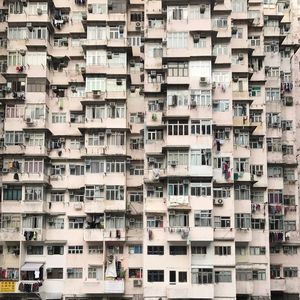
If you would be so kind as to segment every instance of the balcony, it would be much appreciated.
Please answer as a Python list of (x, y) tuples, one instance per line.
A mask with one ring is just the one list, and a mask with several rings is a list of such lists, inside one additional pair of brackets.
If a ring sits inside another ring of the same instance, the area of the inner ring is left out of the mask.
[(20, 232), (15, 229), (8, 229), (2, 228), (0, 231), (0, 240), (3, 241), (8, 241), (6, 242), (13, 241), (18, 241), (22, 240), (22, 236)]
[[(44, 239), (43, 233), (43, 229), (39, 228), (23, 228), (22, 231), (22, 241), (43, 241)], [(31, 238), (27, 239), (25, 237), (26, 233), (30, 232), (32, 233)]]
[(124, 293), (125, 289), (124, 279), (120, 279), (118, 280), (105, 280), (104, 283), (104, 293), (111, 294), (120, 294)]
[(104, 232), (104, 237), (105, 241), (125, 241), (126, 233), (125, 229), (115, 229), (111, 228), (113, 229), (105, 229)]
[(162, 1), (158, 0), (153, 0), (155, 1), (150, 1), (145, 3), (146, 13), (146, 14), (151, 15), (151, 14), (158, 15), (162, 13)]
[(272, 291), (284, 292), (286, 289), (286, 279), (284, 278), (274, 278), (276, 279), (272, 279), (270, 280), (271, 286), (271, 291), (274, 292)]
[(236, 242), (244, 242), (248, 243), (252, 241), (252, 230), (249, 228), (237, 228), (239, 229), (235, 229), (235, 236)]
[(103, 241), (104, 239), (104, 230), (102, 229), (84, 229), (83, 236), (84, 241), (89, 242), (96, 242)]
[(236, 284), (236, 293), (239, 294), (252, 295), (254, 291), (253, 282), (251, 281), (237, 281)]
[(82, 293), (87, 294), (103, 294), (104, 292), (104, 281), (83, 281), (83, 285), (81, 291)]
[(189, 240), (197, 242), (198, 241), (207, 242), (212, 242), (214, 238), (214, 231), (212, 227), (191, 227), (189, 233)]
[(188, 227), (169, 227), (167, 231), (167, 241), (170, 242), (186, 242), (189, 236), (190, 228)]

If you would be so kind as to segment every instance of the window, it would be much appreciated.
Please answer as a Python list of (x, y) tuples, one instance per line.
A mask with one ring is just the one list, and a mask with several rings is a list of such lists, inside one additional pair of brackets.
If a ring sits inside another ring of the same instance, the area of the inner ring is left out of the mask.
[(130, 278), (134, 278), (138, 279), (142, 278), (142, 269), (140, 268), (129, 268), (128, 271), (128, 277)]
[(211, 135), (212, 133), (212, 122), (209, 120), (191, 120), (191, 134), (194, 135)]
[(249, 132), (243, 131), (236, 131), (235, 129), (234, 136), (234, 141), (235, 145), (243, 147), (245, 146), (249, 146), (249, 142), (250, 138)]
[(143, 252), (143, 246), (139, 244), (135, 245), (129, 245), (128, 248), (128, 253), (131, 254), (142, 254)]
[(186, 32), (168, 32), (167, 35), (167, 47), (170, 48), (187, 48), (188, 42), (188, 33)]
[(234, 160), (235, 170), (233, 171), (241, 173), (248, 172), (249, 172), (249, 159), (247, 158), (235, 158)]
[(46, 268), (47, 279), (63, 279), (63, 268), (48, 268), (47, 270)]
[(163, 216), (161, 215), (155, 215), (151, 216), (147, 216), (147, 227), (150, 228), (159, 228), (163, 227)]
[(174, 212), (170, 212), (169, 215), (169, 226), (172, 227), (188, 227), (189, 225), (189, 217), (188, 213), (182, 213), (178, 212), (172, 213)]
[(226, 198), (230, 197), (231, 194), (230, 189), (229, 187), (222, 187), (220, 188), (214, 188), (213, 191), (213, 198)]
[(264, 270), (253, 270), (252, 273), (252, 279), (255, 280), (266, 280), (266, 271)]
[(86, 186), (85, 189), (85, 200), (100, 200), (104, 198), (104, 186)]
[(216, 112), (224, 112), (229, 111), (229, 100), (214, 100), (213, 103), (213, 111)]
[(147, 254), (150, 255), (164, 255), (164, 246), (148, 246), (147, 250)]
[(193, 166), (203, 166), (201, 165), (211, 166), (211, 149), (200, 149), (198, 150), (191, 150), (191, 160), (190, 165)]
[(211, 183), (195, 183), (191, 182), (190, 184), (191, 190), (191, 196), (205, 196), (203, 197), (207, 196), (211, 196)]
[(141, 191), (131, 191), (133, 192), (129, 192), (129, 200), (130, 202), (143, 203), (143, 192)]
[(235, 200), (250, 200), (250, 186), (246, 184), (244, 185), (235, 185), (234, 189), (235, 193)]
[(211, 92), (208, 90), (191, 90), (191, 96), (190, 94), (191, 101), (190, 105), (204, 107), (210, 106), (212, 101), (211, 98)]
[(191, 272), (192, 274), (192, 284), (212, 284), (213, 282), (213, 269), (205, 268), (192, 268)]
[(124, 200), (124, 186), (106, 186), (106, 200)]
[(283, 246), (283, 254), (288, 255), (293, 255), (297, 254), (298, 248), (297, 246)]
[(247, 252), (247, 247), (243, 247), (239, 246), (235, 248), (236, 255), (243, 256), (247, 255), (248, 251)]
[(278, 178), (283, 177), (283, 168), (280, 166), (269, 166), (267, 171), (269, 179), (270, 178)]
[(250, 255), (265, 255), (266, 253), (266, 249), (265, 247), (255, 246), (250, 246)]
[(33, 27), (33, 30), (28, 32), (28, 38), (31, 39), (39, 39), (46, 40), (48, 37), (48, 31), (46, 27)]
[(296, 221), (292, 220), (285, 220), (284, 223), (284, 230), (287, 232), (292, 231), (296, 231)]
[(188, 13), (187, 7), (185, 6), (168, 6), (168, 9), (167, 14), (168, 20), (183, 20), (187, 19)]
[(64, 229), (64, 218), (60, 217), (50, 217), (48, 221), (48, 225), (49, 229)]
[(208, 227), (212, 226), (212, 211), (210, 210), (202, 210), (200, 211), (196, 211), (194, 215), (195, 220), (194, 218), (195, 227)]
[(221, 270), (219, 271), (216, 270), (214, 274), (215, 274), (215, 283), (224, 282), (232, 282), (232, 272), (230, 271)]
[(202, 255), (207, 254), (207, 247), (203, 246), (191, 246), (191, 254), (196, 255)]
[(164, 282), (164, 270), (148, 270), (148, 282)]
[(83, 246), (68, 246), (68, 254), (82, 254), (83, 252)]
[(66, 123), (66, 113), (52, 113), (52, 123)]
[(107, 213), (106, 218), (106, 228), (111, 229), (124, 229), (125, 227), (125, 219), (124, 215), (116, 215), (118, 214), (112, 215), (108, 215)]
[(75, 164), (71, 164), (69, 165), (69, 169), (70, 175), (78, 176), (83, 175), (84, 175), (84, 169), (85, 169), (84, 165)]
[(98, 266), (89, 266), (88, 269), (88, 279), (92, 279), (101, 280), (102, 278), (103, 271), (102, 267)]
[(231, 246), (216, 246), (214, 247), (215, 251), (215, 255), (231, 255)]
[(64, 202), (64, 192), (51, 192), (51, 199), (50, 197), (51, 202)]
[(230, 228), (231, 226), (231, 221), (230, 217), (220, 216), (215, 216), (214, 219), (214, 227), (217, 228)]
[(64, 253), (64, 246), (56, 245), (52, 246), (48, 246), (47, 249), (47, 254), (50, 255), (63, 255)]
[(84, 220), (83, 218), (69, 218), (69, 229), (81, 229), (83, 228)]
[(82, 268), (67, 268), (67, 278), (70, 279), (80, 279), (82, 278), (82, 274), (83, 270)]
[(182, 181), (177, 181), (179, 182), (169, 182), (168, 185), (168, 195), (171, 196), (187, 196), (188, 194), (188, 184)]
[(250, 269), (236, 269), (236, 280), (239, 281), (251, 281), (252, 279), (252, 270)]
[(107, 38), (106, 34), (107, 30), (107, 28), (103, 26), (104, 27), (96, 26), (87, 26), (87, 40), (103, 40)]
[(11, 131), (6, 131), (5, 134), (5, 139), (4, 141), (5, 145), (19, 145), (23, 144), (24, 140), (24, 136), (23, 132)]
[(8, 201), (21, 201), (22, 199), (22, 187), (20, 186), (11, 185), (11, 186), (8, 185), (3, 187), (3, 200)]
[(134, 165), (132, 164), (129, 171), (130, 171), (129, 174), (132, 175), (138, 176), (143, 175), (144, 175), (144, 165)]
[(296, 267), (283, 267), (283, 271), (284, 277), (298, 277), (298, 268)]
[(250, 214), (245, 213), (241, 213), (239, 214), (235, 214), (235, 227), (239, 229), (249, 229), (251, 226), (251, 218)]
[(172, 255), (187, 255), (187, 246), (170, 246), (169, 250), (169, 254)]
[(161, 186), (148, 186), (147, 191), (147, 197), (152, 198), (162, 198), (163, 196), (163, 187)]
[(168, 65), (168, 76), (171, 77), (187, 77), (188, 75), (188, 62), (169, 62)]
[(103, 249), (102, 245), (88, 245), (88, 254), (101, 254), (103, 253)]
[(27, 246), (26, 251), (27, 251), (27, 255), (43, 255), (43, 246)]
[(265, 229), (265, 220), (263, 219), (251, 219), (251, 227), (252, 229), (263, 230)]
[(283, 230), (284, 223), (283, 222), (283, 216), (279, 215), (271, 215), (269, 218), (269, 228), (272, 230)]
[(189, 134), (188, 121), (186, 120), (169, 120), (168, 123), (168, 135), (187, 135)]
[(282, 204), (283, 202), (283, 191), (281, 190), (269, 190), (268, 193), (268, 200), (269, 204)]

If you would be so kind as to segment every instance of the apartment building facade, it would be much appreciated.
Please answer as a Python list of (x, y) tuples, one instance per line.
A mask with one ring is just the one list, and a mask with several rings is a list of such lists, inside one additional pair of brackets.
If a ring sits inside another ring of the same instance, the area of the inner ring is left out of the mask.
[(300, 288), (298, 271), (300, 248), (298, 194), (298, 150), (300, 146), (298, 102), (300, 75), (300, 4), (299, 0), (217, 0), (213, 1), (155, 0), (0, 0), (0, 48), (1, 154), (0, 299), (65, 299), (69, 300), (114, 299), (199, 299), (234, 300), (299, 299)]

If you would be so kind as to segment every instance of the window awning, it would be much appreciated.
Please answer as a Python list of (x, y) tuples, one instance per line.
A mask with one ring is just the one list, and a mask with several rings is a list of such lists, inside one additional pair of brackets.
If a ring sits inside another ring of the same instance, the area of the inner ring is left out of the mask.
[(44, 263), (28, 262), (26, 263), (21, 267), (21, 271), (39, 271), (40, 267), (43, 266)]

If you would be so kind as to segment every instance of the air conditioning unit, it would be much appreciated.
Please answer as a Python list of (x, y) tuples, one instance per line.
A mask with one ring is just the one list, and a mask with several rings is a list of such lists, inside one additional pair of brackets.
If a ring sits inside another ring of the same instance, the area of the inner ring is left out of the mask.
[(175, 167), (177, 164), (177, 162), (175, 161), (171, 161), (170, 165), (173, 167)]
[(32, 23), (28, 23), (30, 22), (26, 23), (26, 27), (30, 30), (34, 29), (33, 28)]
[(84, 74), (86, 73), (86, 68), (85, 67), (81, 67), (81, 73)]
[(141, 23), (140, 22), (136, 22), (135, 26), (137, 30), (140, 30), (141, 28)]
[(93, 13), (93, 5), (92, 4), (88, 4), (88, 11), (89, 13)]
[(103, 132), (99, 132), (99, 137), (104, 137), (105, 135), (105, 133)]
[(71, 86), (71, 91), (74, 93), (76, 93), (77, 89), (76, 90), (76, 86)]
[(217, 206), (222, 206), (224, 204), (224, 200), (220, 198), (218, 199), (213, 199), (213, 204)]
[(216, 82), (213, 82), (212, 85), (212, 89), (216, 89)]
[(200, 4), (200, 13), (203, 14), (205, 13), (206, 7), (203, 3), (201, 6)]
[(168, 65), (167, 64), (163, 64), (162, 67), (164, 69), (168, 69)]
[(197, 101), (196, 100), (192, 100), (191, 103), (191, 107), (195, 108), (197, 105)]
[(261, 176), (263, 175), (263, 171), (259, 170), (260, 171), (256, 171), (256, 175), (260, 177)]
[(207, 78), (205, 77), (200, 77), (200, 84), (206, 84), (207, 82)]
[(26, 54), (26, 50), (24, 49), (20, 49), (19, 51), (20, 55), (24, 56)]
[(162, 40), (162, 45), (167, 45), (167, 40), (168, 39), (164, 38)]
[(77, 210), (81, 210), (82, 208), (82, 203), (79, 202), (75, 202), (74, 205), (74, 209)]
[(125, 26), (121, 25), (119, 27), (119, 33), (122, 34), (124, 33), (124, 27)]
[(93, 90), (93, 97), (96, 98), (100, 97), (101, 95), (101, 91), (99, 90)]
[(32, 124), (33, 123), (33, 119), (31, 118), (26, 118), (26, 123), (28, 124)]
[(242, 53), (239, 53), (238, 56), (238, 60), (241, 61), (245, 58), (244, 57)]
[(116, 85), (120, 86), (121, 84), (122, 86), (122, 79), (120, 78), (119, 77), (116, 81)]
[(153, 157), (150, 157), (149, 159), (149, 163), (155, 163), (156, 161), (157, 160)]
[(30, 138), (30, 134), (25, 134), (24, 136), (25, 140), (29, 140)]
[(246, 190), (247, 188), (247, 186), (245, 185), (241, 185), (240, 188), (242, 190)]
[(200, 34), (195, 34), (194, 33), (193, 38), (194, 43), (198, 43), (200, 39)]
[(233, 82), (238, 82), (239, 78), (238, 76), (233, 76)]
[(177, 106), (177, 95), (173, 95), (172, 98), (171, 106)]
[(235, 26), (233, 27), (232, 28), (232, 34), (236, 34), (238, 30), (239, 29)]
[(133, 282), (133, 286), (136, 287), (142, 287), (142, 282), (143, 284), (142, 280), (134, 280)]
[(112, 51), (107, 51), (107, 57), (108, 59), (112, 59)]
[(107, 135), (111, 135), (112, 133), (111, 129), (106, 129), (106, 133)]
[[(9, 169), (5, 168), (2, 168), (1, 172), (3, 173), (1, 174), (5, 174), (9, 173)], [(2, 188), (5, 188), (3, 185)]]
[(240, 130), (239, 129), (235, 129), (234, 132), (235, 134), (239, 134), (240, 132)]
[(156, 71), (151, 71), (150, 74), (151, 79), (152, 78), (156, 78), (157, 76)]
[(37, 9), (37, 14), (40, 15), (44, 14), (43, 13), (42, 9), (40, 8)]

